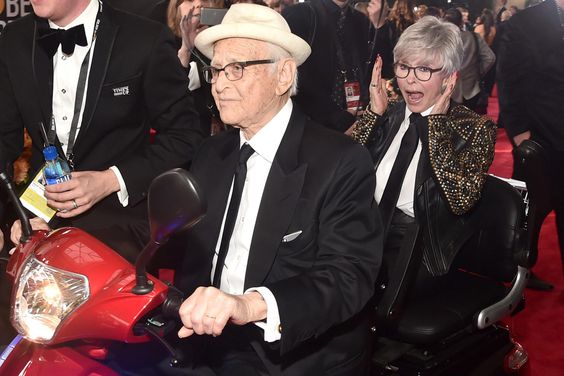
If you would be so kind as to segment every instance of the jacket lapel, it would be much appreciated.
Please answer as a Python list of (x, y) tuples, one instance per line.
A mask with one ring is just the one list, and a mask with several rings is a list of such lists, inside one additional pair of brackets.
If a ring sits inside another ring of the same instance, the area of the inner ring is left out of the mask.
[(210, 148), (210, 153), (204, 156), (205, 160), (205, 170), (201, 171), (195, 171), (196, 175), (207, 181), (205, 183), (206, 189), (205, 193), (208, 201), (208, 208), (205, 220), (211, 227), (207, 232), (210, 236), (207, 242), (209, 251), (213, 253), (218, 239), (221, 226), (226, 209), (227, 201), (238, 158), (239, 142), (240, 138), (238, 129), (232, 129), (227, 131), (228, 133), (222, 143), (213, 148)]
[(245, 288), (262, 285), (274, 261), (280, 244), (290, 224), (296, 205), (301, 193), (308, 165), (299, 163), (298, 157), (306, 120), (305, 116), (294, 107), (294, 110), (287, 129), (275, 157), (266, 183), (257, 218), (250, 249), (245, 282)]
[(376, 170), (378, 167), (390, 146), (395, 136), (399, 130), (400, 126), (403, 121), (405, 112), (405, 102), (402, 102), (395, 106), (393, 111), (388, 114), (388, 118), (387, 120), (389, 124), (388, 129), (387, 135), (383, 135), (384, 139), (382, 147), (380, 149), (375, 159), (374, 157), (374, 152), (372, 151), (375, 162), (375, 166), (374, 170)]
[[(47, 20), (36, 17), (36, 20), (34, 24), (34, 38), (33, 65), (34, 79), (37, 86), (36, 98), (41, 107), (41, 117), (47, 132), (50, 126), (52, 110), (53, 74), (53, 62), (52, 60), (37, 41), (39, 30), (42, 27), (48, 28)], [(44, 23), (44, 25), (39, 24)]]
[(109, 64), (114, 42), (120, 27), (113, 24), (111, 17), (111, 8), (105, 6), (100, 13), (100, 24), (97, 33), (94, 48), (91, 52), (91, 57), (92, 61), (89, 75), (86, 99), (81, 126), (81, 130), (78, 134), (74, 150), (81, 150), (78, 146), (85, 137), (86, 132), (89, 127), (100, 96), (101, 91)]

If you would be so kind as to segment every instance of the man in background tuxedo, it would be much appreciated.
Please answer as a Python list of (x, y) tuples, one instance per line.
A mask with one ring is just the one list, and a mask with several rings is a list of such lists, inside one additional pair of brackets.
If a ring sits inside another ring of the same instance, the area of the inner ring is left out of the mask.
[(495, 24), (496, 26), (500, 24), (502, 21), (502, 15), (505, 10), (507, 10), (506, 6), (507, 4), (507, 0), (498, 0), (498, 4), (496, 8)]
[(370, 19), (352, 7), (350, 0), (312, 0), (306, 3), (296, 4), (284, 9), (283, 14), (293, 32), (308, 42), (312, 49), (312, 56), (299, 68), (300, 78), (300, 90), (294, 99), (306, 113), (318, 123), (341, 132), (347, 131), (355, 121), (368, 101), (368, 74), (370, 66), (366, 63), (374, 57), (373, 45), (369, 43), (372, 39)]
[(503, 116), (504, 126), (514, 145), (519, 146), (525, 139), (531, 139), (542, 145), (546, 153), (548, 164), (546, 169), (550, 175), (546, 179), (552, 192), (550, 200), (556, 215), (556, 222), (561, 255), (564, 263), (564, 108), (563, 104), (564, 90), (564, 0), (548, 0), (540, 4), (517, 13), (507, 22), (499, 45), (497, 75), (500, 110), (500, 116)]
[[(165, 26), (114, 9), (99, 0), (31, 0), (34, 13), (8, 25), (0, 37), (0, 144), (3, 156), (0, 165), (13, 162), (22, 151), (24, 127), (32, 138), (31, 174), (37, 174), (43, 163), (42, 149), (46, 142), (41, 132), (41, 123), (46, 130), (48, 141), (56, 146), (61, 156), (66, 156), (75, 166), (70, 181), (46, 187), (47, 204), (58, 211), (55, 226), (72, 225), (90, 232), (130, 259), (134, 258), (148, 234), (146, 219), (146, 193), (151, 179), (165, 170), (188, 163), (201, 137), (197, 116), (187, 92), (187, 80), (177, 58), (171, 33)], [(150, 142), (150, 126), (157, 131), (154, 140)], [(17, 227), (13, 240), (18, 238)]]

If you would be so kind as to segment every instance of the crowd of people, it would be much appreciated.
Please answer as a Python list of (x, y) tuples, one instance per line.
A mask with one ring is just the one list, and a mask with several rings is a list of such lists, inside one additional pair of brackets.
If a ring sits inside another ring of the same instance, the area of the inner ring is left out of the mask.
[[(564, 136), (559, 98), (564, 98), (564, 0), (550, 0), (521, 12), (501, 0), (495, 10), (484, 9), (473, 24), (467, 8), (442, 9), (420, 5), (411, 0), (381, 1), (354, 4), (348, 0), (313, 0), (297, 4), (282, 0), (268, 1), (170, 0), (145, 9), (142, 17), (115, 8), (127, 8), (126, 2), (89, 0), (32, 0), (33, 14), (8, 25), (0, 35), (0, 171), (13, 172), (13, 164), (26, 149), (23, 137), (29, 137), (29, 181), (42, 169), (44, 145), (52, 144), (74, 167), (70, 181), (44, 187), (46, 204), (57, 212), (49, 222), (37, 217), (31, 219), (34, 230), (73, 226), (88, 231), (132, 262), (149, 237), (145, 198), (152, 178), (175, 166), (191, 170), (209, 200), (206, 218), (173, 242), (192, 249), (176, 266), (176, 283), (187, 296), (180, 310), (182, 325), (174, 344), (179, 350), (202, 351), (185, 367), (228, 375), (309, 374), (363, 375), (370, 365), (371, 315), (376, 283), (391, 273), (405, 234), (414, 226), (421, 229), (422, 272), (435, 276), (447, 274), (461, 245), (452, 239), (468, 224), (466, 218), (478, 202), (494, 153), (497, 125), (485, 115), (484, 102), (498, 80), (501, 121), (515, 146), (530, 138), (545, 147), (551, 162), (549, 181), (555, 193), (564, 191)], [(21, 226), (2, 196), (0, 244), (6, 254), (20, 240)], [(161, 375), (169, 373), (163, 353), (154, 350), (151, 357), (136, 362), (137, 373)], [(564, 199), (554, 194), (560, 247), (564, 249)], [(201, 23), (202, 8), (229, 8), (215, 26)]]

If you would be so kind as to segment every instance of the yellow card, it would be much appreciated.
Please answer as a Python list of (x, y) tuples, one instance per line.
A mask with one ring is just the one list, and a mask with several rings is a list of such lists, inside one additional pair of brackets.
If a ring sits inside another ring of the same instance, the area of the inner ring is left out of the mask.
[(50, 221), (52, 217), (56, 214), (55, 210), (47, 206), (47, 200), (44, 196), (45, 189), (43, 179), (43, 169), (41, 169), (23, 193), (20, 198), (23, 206), (37, 216), (48, 222)]

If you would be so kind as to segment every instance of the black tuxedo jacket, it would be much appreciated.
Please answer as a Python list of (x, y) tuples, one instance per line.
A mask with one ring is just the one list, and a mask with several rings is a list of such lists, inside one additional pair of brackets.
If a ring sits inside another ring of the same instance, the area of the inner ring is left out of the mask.
[[(308, 42), (313, 50), (306, 62), (299, 67), (299, 92), (294, 99), (312, 119), (325, 126), (343, 132), (347, 130), (355, 120), (354, 116), (337, 106), (331, 98), (336, 78), (337, 61), (336, 54), (336, 40), (337, 36), (335, 28), (339, 11), (337, 6), (330, 0), (313, 0), (307, 3), (293, 5), (284, 9), (283, 14), (293, 32)], [(371, 68), (367, 63), (371, 58), (372, 47), (369, 43), (372, 39), (370, 22), (366, 16), (350, 7), (346, 18), (344, 36), (348, 47), (347, 54), (352, 66), (357, 70), (357, 74), (361, 87), (361, 99), (366, 103), (368, 99), (368, 87)]]
[[(115, 247), (121, 244), (111, 242), (115, 235), (105, 236), (104, 229), (120, 225), (135, 227), (135, 232), (141, 234), (147, 232), (144, 223), (146, 194), (150, 181), (162, 171), (188, 163), (201, 137), (197, 116), (187, 89), (187, 80), (176, 54), (172, 35), (166, 27), (157, 23), (119, 11), (103, 4), (98, 32), (94, 47), (82, 123), (74, 148), (74, 162), (77, 170), (104, 170), (113, 165), (118, 167), (125, 181), (129, 195), (128, 208), (121, 207), (116, 194), (111, 194), (86, 213), (61, 224), (78, 226), (98, 235)], [(0, 37), (0, 162), (2, 167), (14, 161), (22, 151), (24, 126), (33, 140), (31, 167), (33, 175), (41, 166), (43, 142), (39, 127), (40, 121), (48, 125), (52, 110), (52, 61), (35, 40), (38, 25), (47, 21), (32, 14), (8, 25)], [(158, 132), (153, 143), (149, 139), (151, 126)], [(126, 95), (116, 95), (113, 89), (127, 88)]]
[[(375, 180), (371, 159), (367, 151), (347, 137), (311, 122), (295, 107), (287, 129), (273, 162), (263, 194), (251, 245), (244, 287), (268, 286), (276, 298), (281, 318), (281, 340), (271, 345), (262, 341), (263, 332), (252, 323), (245, 327), (249, 340), (272, 374), (305, 375), (360, 374), (370, 353), (369, 319), (361, 313), (372, 294), (382, 255), (381, 223), (373, 199)], [(197, 285), (209, 285), (211, 264), (237, 160), (239, 145), (239, 129), (232, 129), (204, 141), (194, 160), (192, 170), (208, 199), (208, 214), (189, 234), (188, 248), (181, 277), (184, 290), (188, 293)], [(285, 234), (303, 231), (294, 241), (281, 242)]]
[(554, 0), (549, 0), (520, 12), (506, 22), (497, 53), (497, 76), (501, 117), (508, 133), (511, 137), (530, 130), (533, 138), (542, 144), (545, 148), (564, 152), (564, 128), (563, 124), (564, 114), (564, 30), (560, 24)]

